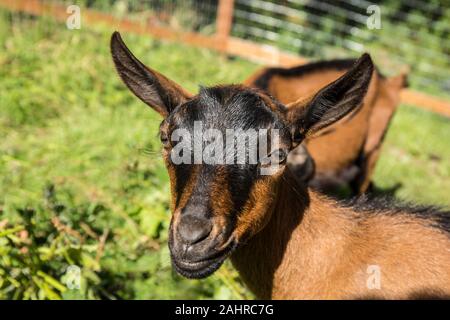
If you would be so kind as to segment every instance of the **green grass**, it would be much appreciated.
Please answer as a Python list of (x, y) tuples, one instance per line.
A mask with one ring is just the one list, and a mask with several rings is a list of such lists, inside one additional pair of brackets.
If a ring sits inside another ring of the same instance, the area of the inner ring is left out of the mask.
[[(98, 29), (67, 30), (64, 26), (48, 20), (35, 20), (15, 17), (10, 23), (10, 16), (2, 12), (0, 63), (0, 197), (0, 221), (9, 220), (0, 230), (22, 225), (27, 231), (23, 238), (0, 236), (0, 298), (78, 297), (83, 298), (240, 298), (248, 296), (230, 266), (208, 280), (194, 281), (183, 279), (172, 272), (167, 245), (167, 230), (170, 214), (168, 207), (168, 178), (159, 155), (160, 147), (156, 134), (161, 118), (131, 94), (116, 75), (109, 51), (110, 30)], [(257, 67), (242, 60), (227, 60), (210, 51), (163, 43), (141, 36), (126, 35), (126, 41), (144, 61), (195, 92), (197, 85), (241, 81)], [(37, 273), (42, 270), (60, 282), (70, 264), (80, 265), (83, 270), (83, 290), (60, 292)], [(54, 217), (58, 217), (66, 228), (59, 231), (55, 228)], [(101, 235), (108, 234), (105, 244), (101, 245)], [(29, 253), (23, 254), (24, 247)]]
[[(211, 277), (201, 281), (185, 280), (172, 272), (167, 244), (167, 231), (170, 215), (168, 178), (159, 155), (160, 147), (156, 136), (160, 118), (127, 90), (116, 75), (109, 53), (109, 38), (112, 30), (100, 28), (87, 28), (71, 31), (53, 21), (19, 16), (0, 11), (0, 157), (0, 298), (111, 298), (152, 299), (188, 298), (203, 299), (253, 297), (242, 285), (235, 271), (227, 264)], [(395, 118), (376, 172), (375, 182), (379, 188), (388, 189), (400, 183), (396, 196), (414, 201), (450, 205), (448, 194), (450, 187), (450, 141), (446, 135), (450, 128), (449, 120), (417, 109), (402, 107)], [(240, 83), (259, 66), (239, 59), (229, 60), (211, 51), (158, 41), (145, 36), (124, 34), (127, 44), (144, 62), (195, 92), (199, 84)], [(82, 273), (82, 290), (65, 290), (66, 272), (69, 265), (81, 266)]]
[(394, 118), (387, 135), (382, 154), (376, 168), (374, 180), (377, 188), (388, 190), (398, 186), (395, 196), (410, 201), (422, 203), (439, 205), (449, 207), (450, 203), (449, 193), (450, 187), (450, 140), (447, 136), (450, 132), (450, 119), (418, 109), (402, 105), (399, 109)]

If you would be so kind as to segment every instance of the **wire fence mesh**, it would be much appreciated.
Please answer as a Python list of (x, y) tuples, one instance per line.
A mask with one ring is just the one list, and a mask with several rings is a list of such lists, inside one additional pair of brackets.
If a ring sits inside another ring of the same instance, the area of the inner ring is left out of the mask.
[(397, 73), (403, 64), (411, 67), (410, 82), (412, 87), (436, 94), (446, 94), (450, 88), (450, 6), (446, 3), (435, 1), (376, 1), (380, 20), (380, 28), (368, 28), (368, 22), (373, 16), (369, 9), (374, 3), (362, 0), (332, 1), (298, 0), (273, 1), (269, 0), (236, 0), (234, 14), (233, 35), (255, 41), (271, 44), (281, 48), (313, 59), (354, 56), (366, 51), (373, 55), (377, 63), (386, 74)]
[[(440, 96), (450, 97), (450, 1), (426, 0), (376, 0), (372, 2), (364, 0), (235, 0), (234, 5), (231, 35), (257, 43), (273, 45), (285, 51), (298, 54), (312, 60), (356, 56), (366, 51), (371, 53), (383, 73), (389, 75), (395, 74), (405, 69), (406, 64), (410, 68), (409, 81), (411, 87), (421, 91)], [(104, 1), (82, 0), (76, 2), (86, 7), (103, 11), (145, 23), (167, 26), (176, 30), (197, 32), (204, 34), (214, 34), (216, 30), (216, 17), (219, 4), (219, 0), (108, 0)], [(374, 19), (379, 19), (379, 25), (371, 27), (367, 24)], [(44, 2), (68, 3), (72, 1), (44, 0)]]

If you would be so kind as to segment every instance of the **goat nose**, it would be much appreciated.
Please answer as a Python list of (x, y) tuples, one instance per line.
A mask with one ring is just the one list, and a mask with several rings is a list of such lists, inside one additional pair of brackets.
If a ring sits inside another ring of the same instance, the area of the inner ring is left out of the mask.
[(190, 215), (185, 215), (187, 216), (182, 216), (179, 223), (178, 230), (180, 237), (185, 243), (191, 245), (199, 242), (207, 237), (210, 233), (212, 228), (212, 224), (209, 220), (200, 218)]

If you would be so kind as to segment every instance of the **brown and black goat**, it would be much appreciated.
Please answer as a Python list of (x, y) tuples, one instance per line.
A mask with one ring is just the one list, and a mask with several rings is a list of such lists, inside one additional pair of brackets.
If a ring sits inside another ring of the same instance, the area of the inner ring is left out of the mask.
[[(345, 118), (329, 127), (319, 135), (305, 139), (304, 143), (291, 153), (289, 162), (293, 169), (303, 182), (309, 182), (310, 186), (314, 187), (326, 193), (332, 192), (344, 186), (350, 187), (353, 194), (359, 194), (364, 192), (368, 189), (379, 154), (382, 143), (392, 117), (399, 103), (400, 91), (405, 85), (405, 76), (401, 75), (393, 78), (385, 78), (375, 69), (368, 90), (361, 107), (356, 110)], [(324, 86), (340, 77), (353, 66), (355, 60), (351, 59), (341, 60), (322, 61), (289, 68), (266, 68), (257, 72), (244, 82), (245, 84), (264, 90), (280, 102), (286, 104), (317, 93)]]
[[(242, 85), (228, 85), (204, 88), (196, 95), (190, 94), (172, 81), (141, 63), (127, 48), (118, 33), (114, 33), (111, 42), (112, 56), (119, 75), (133, 93), (163, 116), (160, 131), (164, 157), (171, 183), (171, 203), (172, 217), (169, 232), (169, 246), (173, 265), (177, 272), (189, 278), (201, 278), (211, 275), (229, 257), (250, 289), (260, 298), (291, 299), (442, 298), (450, 296), (450, 219), (447, 214), (433, 208), (396, 205), (388, 200), (370, 200), (362, 198), (351, 203), (338, 202), (318, 193), (299, 183), (286, 164), (288, 154), (306, 138), (320, 132), (347, 115), (360, 105), (367, 92), (373, 72), (371, 57), (365, 53), (343, 76), (325, 86), (312, 96), (285, 106), (261, 90)], [(221, 132), (228, 129), (278, 129), (279, 139), (270, 140), (267, 157), (258, 159), (257, 163), (230, 164), (195, 162), (195, 144), (200, 141), (186, 138), (193, 132), (198, 121)], [(183, 151), (183, 157), (194, 162), (174, 163), (173, 152), (178, 146), (174, 141), (183, 141), (193, 148), (193, 153)], [(274, 171), (267, 175), (261, 173), (268, 163), (276, 164)], [(175, 131), (180, 129), (187, 135), (174, 139)]]

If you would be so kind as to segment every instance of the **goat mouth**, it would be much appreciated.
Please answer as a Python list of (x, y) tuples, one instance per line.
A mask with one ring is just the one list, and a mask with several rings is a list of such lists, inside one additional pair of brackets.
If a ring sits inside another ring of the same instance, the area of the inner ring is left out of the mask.
[(180, 259), (176, 259), (172, 254), (172, 264), (177, 273), (187, 278), (194, 279), (200, 279), (205, 278), (209, 276), (215, 272), (231, 254), (236, 248), (238, 244), (234, 241), (231, 241), (226, 247), (212, 256), (204, 260), (193, 262)]

